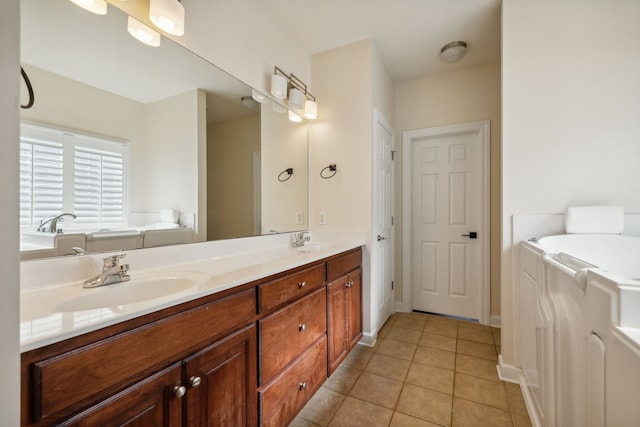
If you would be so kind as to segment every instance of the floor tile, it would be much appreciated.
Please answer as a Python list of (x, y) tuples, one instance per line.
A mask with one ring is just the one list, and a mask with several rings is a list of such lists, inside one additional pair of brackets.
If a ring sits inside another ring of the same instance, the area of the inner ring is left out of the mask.
[(406, 342), (390, 339), (384, 339), (376, 349), (376, 353), (394, 357), (407, 360), (412, 360), (418, 344), (414, 344)]
[(374, 374), (401, 381), (404, 381), (410, 366), (411, 362), (407, 360), (392, 357), (380, 354), (375, 354), (371, 359), (365, 369), (365, 371)]
[(459, 339), (457, 342), (457, 353), (464, 354), (497, 362), (497, 355), (496, 350), (494, 345), (487, 344), (464, 340)]
[(426, 322), (426, 318), (422, 319), (414, 315), (415, 316), (409, 317), (400, 317), (394, 321), (393, 326), (422, 331), (424, 329)]
[(382, 338), (386, 337), (387, 333), (388, 333), (392, 326), (388, 323), (385, 323), (385, 324), (380, 330), (378, 333), (378, 337), (381, 338)]
[(342, 363), (342, 365), (348, 366), (355, 369), (363, 370), (375, 352), (370, 348), (363, 345), (357, 345), (348, 355)]
[(422, 346), (418, 346), (413, 361), (420, 363), (438, 367), (440, 368), (453, 370), (455, 366), (456, 353), (435, 348)]
[(482, 330), (459, 327), (458, 332), (457, 338), (491, 345), (495, 345), (494, 344), (493, 336), (491, 331)]
[(390, 328), (384, 338), (393, 339), (410, 343), (417, 344), (420, 340), (422, 334), (421, 330), (403, 328), (396, 325)]
[(478, 330), (491, 331), (492, 328), (489, 326), (480, 324), (480, 323), (468, 321), (459, 320), (458, 322), (458, 326), (463, 328), (478, 329)]
[(504, 383), (507, 399), (509, 406), (511, 412), (515, 414), (525, 415), (528, 419), (528, 414), (520, 386), (517, 384), (508, 383)]
[(451, 420), (452, 396), (447, 394), (427, 389), (409, 384), (406, 384), (401, 393), (396, 410), (405, 414), (420, 418), (431, 422), (445, 426), (450, 426)]
[(494, 408), (484, 405), (462, 399), (455, 397), (453, 404), (453, 418), (452, 423), (453, 427), (512, 427), (512, 422), (509, 412)]
[(457, 326), (455, 323), (451, 323), (433, 322), (428, 321), (423, 331), (425, 332), (433, 334), (441, 335), (453, 337), (457, 337)]
[(415, 385), (444, 393), (453, 394), (454, 371), (435, 367), (418, 363), (413, 363), (410, 368), (406, 379), (406, 383)]
[(460, 398), (495, 407), (509, 412), (509, 408), (503, 383), (493, 381), (458, 373), (455, 377), (454, 395)]
[(492, 328), (492, 333), (494, 340), (494, 344), (496, 345), (500, 345), (501, 343), (501, 332), (499, 328)]
[(350, 396), (372, 403), (392, 409), (395, 407), (400, 393), (404, 384), (400, 381), (364, 372), (359, 378), (350, 392)]
[(307, 420), (298, 415), (288, 426), (291, 427), (319, 427), (320, 425)]
[(448, 317), (445, 316), (429, 315), (427, 323), (433, 324), (437, 324), (445, 326), (450, 326), (452, 325), (457, 327), (458, 325), (458, 320)]
[(497, 372), (496, 362), (492, 360), (483, 359), (463, 354), (457, 354), (456, 356), (455, 371), (458, 372), (495, 381), (500, 381)]
[(393, 414), (392, 410), (357, 399), (351, 397), (347, 397), (329, 424), (329, 426), (336, 427), (352, 427), (363, 426), (378, 427), (376, 426), (384, 427), (388, 426)]
[(396, 411), (393, 415), (391, 422), (390, 427), (439, 427), (438, 425), (424, 420), (407, 415)]
[(345, 398), (346, 396), (328, 389), (321, 387), (304, 407), (297, 416), (322, 426), (326, 426), (331, 418), (336, 412)]
[(456, 351), (456, 339), (452, 337), (445, 336), (433, 334), (425, 332), (422, 337), (420, 341), (420, 345), (431, 347), (453, 352)]
[(362, 372), (363, 371), (344, 365), (340, 365), (328, 379), (323, 386), (329, 389), (345, 395), (347, 395)]
[(532, 427), (532, 425), (530, 419), (528, 415), (524, 415), (513, 413), (511, 413), (514, 427)]

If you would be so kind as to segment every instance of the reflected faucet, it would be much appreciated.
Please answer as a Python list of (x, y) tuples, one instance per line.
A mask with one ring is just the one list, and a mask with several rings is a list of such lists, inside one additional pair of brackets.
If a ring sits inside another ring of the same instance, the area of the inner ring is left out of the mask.
[(294, 239), (292, 243), (291, 244), (292, 247), (299, 247), (303, 246), (305, 241), (310, 241), (311, 238), (306, 231), (301, 231), (303, 232), (298, 232), (294, 234)]
[(37, 229), (38, 232), (43, 232), (58, 233), (58, 222), (64, 222), (64, 216), (70, 216), (75, 219), (78, 217), (72, 213), (62, 213), (60, 214), (51, 216), (42, 220), (41, 221)]
[(118, 255), (110, 256), (103, 259), (103, 268), (101, 273), (94, 277), (85, 281), (83, 284), (83, 288), (93, 288), (111, 284), (124, 282), (130, 280), (130, 275), (127, 274), (129, 268), (129, 264), (119, 264), (119, 260), (125, 257), (127, 255), (123, 253)]

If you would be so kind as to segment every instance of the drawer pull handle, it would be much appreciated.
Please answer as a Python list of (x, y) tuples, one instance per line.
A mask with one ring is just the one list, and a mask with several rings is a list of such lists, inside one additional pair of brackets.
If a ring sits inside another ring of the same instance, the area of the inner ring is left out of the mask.
[(194, 388), (198, 387), (201, 383), (201, 377), (193, 376), (192, 376), (189, 380), (191, 387)]
[(299, 390), (301, 391), (306, 390), (307, 386), (307, 383), (306, 382), (303, 382), (299, 383)]
[(353, 281), (349, 281), (346, 283), (346, 287), (348, 288), (352, 287), (352, 286), (354, 282)]
[(299, 289), (301, 289), (305, 287), (306, 286), (306, 282), (304, 281), (299, 283), (298, 284)]
[(304, 331), (306, 328), (306, 324), (304, 323), (300, 323), (298, 327), (300, 332)]
[(176, 385), (173, 389), (174, 396), (175, 395), (177, 398), (181, 398), (185, 395), (186, 391), (186, 387), (184, 386), (180, 386)]

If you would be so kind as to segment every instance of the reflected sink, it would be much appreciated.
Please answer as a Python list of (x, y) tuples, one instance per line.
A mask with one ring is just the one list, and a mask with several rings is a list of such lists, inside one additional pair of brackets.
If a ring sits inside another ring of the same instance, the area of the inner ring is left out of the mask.
[(180, 272), (178, 273), (168, 273), (136, 278), (133, 273), (131, 281), (88, 289), (82, 289), (83, 294), (60, 303), (56, 307), (59, 312), (73, 312), (119, 306), (141, 302), (176, 294), (194, 288), (204, 281), (205, 273)]
[(298, 251), (314, 251), (325, 250), (329, 248), (329, 243), (327, 242), (322, 242), (306, 241), (303, 246), (296, 247)]

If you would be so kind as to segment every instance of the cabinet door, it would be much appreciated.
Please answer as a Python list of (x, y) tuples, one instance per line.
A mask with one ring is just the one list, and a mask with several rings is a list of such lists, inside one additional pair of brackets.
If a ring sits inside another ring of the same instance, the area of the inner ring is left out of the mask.
[(175, 392), (175, 388), (181, 386), (181, 364), (175, 364), (170, 367), (161, 371), (107, 399), (89, 408), (68, 420), (57, 425), (78, 427), (83, 426), (91, 427), (96, 426), (160, 427), (158, 426), (177, 427), (182, 426), (182, 400)]
[(328, 349), (328, 364), (329, 376), (338, 367), (340, 363), (346, 356), (348, 352), (350, 338), (348, 334), (348, 324), (349, 320), (348, 313), (348, 290), (349, 276), (345, 275), (331, 282), (327, 287), (328, 323), (328, 338), (329, 342)]
[(353, 348), (358, 343), (362, 336), (362, 269), (358, 268), (358, 269), (349, 274), (348, 300), (348, 327), (349, 349)]
[(257, 422), (257, 384), (256, 327), (252, 324), (207, 347), (186, 360), (184, 365), (185, 383), (188, 390), (186, 394), (186, 410), (187, 426), (255, 426)]

